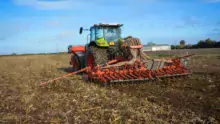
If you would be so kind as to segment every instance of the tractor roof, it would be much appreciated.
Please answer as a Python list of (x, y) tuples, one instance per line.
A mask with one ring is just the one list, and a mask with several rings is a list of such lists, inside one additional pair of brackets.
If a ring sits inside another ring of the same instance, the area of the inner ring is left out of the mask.
[(123, 24), (113, 23), (101, 23), (97, 24), (94, 24), (94, 26), (108, 27), (119, 27), (123, 26)]

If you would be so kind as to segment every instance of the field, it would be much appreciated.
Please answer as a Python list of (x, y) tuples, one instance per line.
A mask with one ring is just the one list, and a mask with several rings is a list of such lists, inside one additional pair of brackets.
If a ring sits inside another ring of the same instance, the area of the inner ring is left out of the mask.
[[(69, 60), (70, 55), (66, 54), (40, 55), (0, 56), (0, 123), (208, 123), (206, 122), (216, 123), (220, 123), (220, 49), (205, 49), (201, 50), (186, 50), (190, 53), (197, 53), (190, 60), (190, 66), (194, 74), (186, 78), (168, 80), (164, 81), (140, 83), (138, 84), (128, 84), (114, 85), (108, 89), (95, 83), (87, 83), (83, 82), (80, 75), (75, 75), (52, 83), (43, 87), (39, 87), (40, 82), (66, 74), (71, 71)], [(181, 51), (173, 53), (179, 54), (185, 51)], [(159, 52), (157, 55), (150, 55), (153, 57), (158, 57)]]

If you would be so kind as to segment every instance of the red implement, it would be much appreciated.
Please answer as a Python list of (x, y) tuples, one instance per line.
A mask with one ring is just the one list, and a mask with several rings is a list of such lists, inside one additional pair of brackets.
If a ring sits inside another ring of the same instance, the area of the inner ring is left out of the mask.
[(144, 62), (137, 59), (134, 64), (130, 65), (124, 65), (119, 67), (115, 67), (115, 66), (109, 68), (105, 68), (106, 65), (108, 65), (119, 62), (124, 60), (121, 58), (117, 58), (119, 59), (109, 61), (109, 62), (104, 65), (99, 65), (91, 69), (91, 67), (87, 67), (80, 70), (76, 72), (70, 73), (61, 77), (50, 80), (46, 82), (42, 82), (41, 85), (43, 85), (53, 81), (73, 75), (78, 73), (83, 72), (88, 75), (90, 81), (94, 81), (101, 82), (105, 84), (109, 83), (122, 82), (146, 81), (150, 80), (154, 80), (160, 78), (174, 77), (179, 76), (183, 76), (191, 74), (191, 73), (184, 64), (188, 57), (189, 57), (195, 54), (190, 54), (192, 55), (189, 55), (169, 60), (158, 60), (148, 61)]

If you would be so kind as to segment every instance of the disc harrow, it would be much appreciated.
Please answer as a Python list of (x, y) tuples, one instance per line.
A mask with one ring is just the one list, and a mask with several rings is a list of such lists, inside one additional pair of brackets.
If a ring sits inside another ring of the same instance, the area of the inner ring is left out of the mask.
[(170, 60), (153, 60), (144, 62), (137, 59), (134, 64), (130, 65), (126, 65), (119, 67), (101, 68), (103, 67), (98, 65), (94, 70), (89, 69), (85, 72), (88, 74), (89, 80), (96, 82), (108, 83), (125, 82), (145, 81), (151, 81), (155, 80), (159, 78), (164, 78), (181, 76), (185, 76), (191, 74), (191, 73), (187, 68), (186, 66), (181, 63), (188, 61), (187, 60), (188, 56), (184, 56), (184, 57), (172, 59)]
[(106, 69), (106, 65), (110, 65), (114, 63), (117, 63), (121, 61), (125, 61), (121, 58), (117, 58), (119, 59), (109, 61), (108, 63), (103, 65), (99, 65), (92, 69), (89, 67), (84, 68), (76, 72), (73, 72), (63, 76), (50, 80), (46, 82), (42, 82), (41, 85), (44, 85), (51, 82), (70, 76), (79, 73), (84, 73), (84, 75), (87, 75), (89, 81), (96, 82), (100, 82), (104, 84), (110, 84), (120, 82), (126, 82), (131, 83), (129, 82), (148, 81), (153, 81), (158, 79), (175, 77), (180, 76), (186, 76), (191, 74), (191, 73), (187, 67), (187, 64), (188, 58), (195, 54), (193, 54), (181, 57), (172, 59), (170, 59), (162, 60), (164, 59), (154, 59), (147, 61), (142, 61), (138, 59), (132, 64), (130, 65), (126, 64), (122, 66), (114, 66), (107, 68)]

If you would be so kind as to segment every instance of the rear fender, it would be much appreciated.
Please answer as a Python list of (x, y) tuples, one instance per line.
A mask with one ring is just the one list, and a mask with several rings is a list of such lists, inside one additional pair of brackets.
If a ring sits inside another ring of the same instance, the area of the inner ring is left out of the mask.
[(72, 46), (72, 53), (81, 52), (85, 52), (85, 46)]

